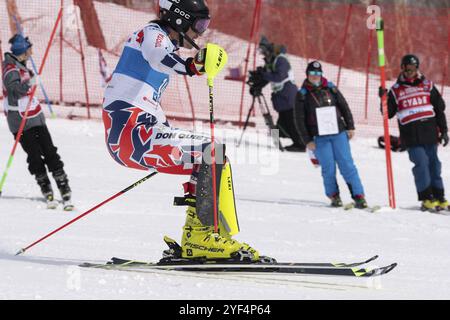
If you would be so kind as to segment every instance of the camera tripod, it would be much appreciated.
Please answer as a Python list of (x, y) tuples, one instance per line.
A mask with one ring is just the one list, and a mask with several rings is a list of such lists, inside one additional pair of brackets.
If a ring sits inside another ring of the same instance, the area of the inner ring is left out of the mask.
[(252, 94), (252, 103), (247, 115), (241, 135), (241, 136), (236, 146), (240, 146), (245, 131), (248, 125), (251, 114), (254, 109), (256, 100), (258, 100), (258, 104), (264, 119), (265, 123), (269, 129), (269, 133), (272, 137), (273, 141), (275, 145), (279, 150), (284, 151), (284, 147), (282, 145), (278, 135), (274, 135), (272, 130), (278, 130), (278, 127), (274, 123), (272, 116), (271, 116), (267, 102), (263, 94), (261, 93), (259, 94)]

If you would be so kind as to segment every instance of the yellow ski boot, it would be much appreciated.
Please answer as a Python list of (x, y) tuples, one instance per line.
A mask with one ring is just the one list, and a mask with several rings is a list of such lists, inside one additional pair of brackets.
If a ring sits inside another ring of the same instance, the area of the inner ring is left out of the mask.
[(448, 201), (444, 198), (443, 198), (439, 200), (438, 199), (438, 204), (437, 208), (439, 211), (444, 210), (449, 210), (450, 212), (450, 206)]
[(243, 246), (238, 242), (230, 238), (228, 239), (215, 232), (214, 234), (214, 226), (203, 226), (198, 218), (194, 207), (188, 206), (187, 213), (186, 222), (183, 228), (183, 232), (181, 244), (182, 250), (182, 258), (195, 258), (218, 259), (226, 259), (233, 258), (235, 254), (241, 251)]
[(427, 211), (434, 212), (438, 210), (439, 205), (439, 201), (438, 201), (434, 199), (428, 199), (423, 201), (422, 200), (421, 210), (423, 211)]

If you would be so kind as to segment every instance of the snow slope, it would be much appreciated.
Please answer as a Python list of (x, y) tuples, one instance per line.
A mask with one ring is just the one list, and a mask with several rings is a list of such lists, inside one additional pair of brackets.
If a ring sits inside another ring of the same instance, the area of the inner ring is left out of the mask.
[[(147, 173), (122, 167), (111, 159), (104, 145), (103, 126), (101, 122), (72, 121), (63, 119), (48, 119), (48, 125), (67, 169), (78, 211), (70, 213), (61, 210), (47, 211), (39, 198), (39, 189), (27, 171), (24, 151), (18, 148), (0, 200), (0, 299), (446, 299), (450, 298), (450, 216), (418, 212), (410, 161), (405, 153), (393, 153), (398, 210), (385, 208), (374, 214), (354, 210), (350, 212), (329, 208), (324, 196), (320, 171), (311, 165), (306, 154), (282, 153), (252, 143), (235, 149), (232, 139), (240, 132), (227, 130), (219, 131), (228, 143), (229, 156), (232, 160), (241, 232), (236, 238), (250, 243), (264, 254), (272, 256), (281, 261), (351, 261), (379, 254), (378, 266), (398, 261), (398, 267), (389, 274), (371, 280), (313, 276), (283, 277), (288, 281), (258, 280), (231, 276), (195, 275), (173, 272), (159, 272), (145, 273), (83, 269), (76, 266), (83, 261), (103, 262), (114, 256), (150, 260), (158, 260), (165, 246), (162, 239), (166, 234), (179, 240), (184, 219), (184, 208), (171, 206), (173, 196), (182, 194), (181, 184), (188, 178), (160, 174), (104, 206), (33, 248), (22, 256), (15, 257), (14, 253), (141, 178)], [(357, 137), (352, 142), (353, 154), (365, 187), (369, 204), (387, 204), (384, 152), (374, 148), (376, 141)], [(0, 166), (3, 171), (13, 142), (4, 117), (0, 116)], [(450, 183), (450, 152), (440, 148), (444, 181)], [(245, 137), (269, 144), (264, 134), (250, 131)], [(348, 191), (340, 179), (345, 203), (349, 201)]]

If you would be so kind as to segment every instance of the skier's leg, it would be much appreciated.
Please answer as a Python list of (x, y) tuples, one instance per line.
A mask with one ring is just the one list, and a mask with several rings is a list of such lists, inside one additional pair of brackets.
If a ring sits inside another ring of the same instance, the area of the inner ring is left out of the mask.
[(51, 184), (49, 179), (47, 175), (47, 171), (42, 156), (41, 151), (38, 140), (38, 135), (37, 131), (38, 127), (34, 127), (22, 132), (22, 135), (19, 141), (24, 151), (26, 152), (27, 156), (28, 169), (31, 174), (34, 175), (44, 197), (44, 198), (48, 199), (53, 200), (53, 192)]
[(348, 137), (346, 131), (335, 136), (332, 140), (334, 156), (338, 165), (339, 170), (350, 189), (351, 195), (354, 200), (364, 198), (364, 189), (359, 176), (358, 171), (355, 165), (351, 154), (351, 150)]
[(64, 164), (61, 159), (57, 151), (57, 147), (53, 143), (50, 133), (47, 126), (41, 126), (38, 130), (38, 139), (41, 150), (44, 157), (44, 160), (50, 172), (51, 172), (59, 190), (62, 198), (64, 202), (68, 202), (71, 198), (71, 189), (69, 185), (69, 181), (66, 173), (64, 170)]
[(324, 187), (326, 196), (331, 198), (339, 194), (339, 188), (337, 183), (336, 174), (336, 166), (331, 142), (329, 138), (322, 136), (323, 137), (317, 136), (314, 140), (316, 145), (315, 154), (320, 164)]
[(410, 161), (414, 163), (414, 166), (412, 170), (419, 201), (431, 200), (433, 196), (431, 182), (431, 177), (429, 167), (429, 159), (426, 153), (424, 146), (420, 145), (419, 146), (409, 147), (408, 150)]
[(433, 145), (426, 145), (425, 150), (428, 156), (429, 162), (429, 167), (431, 182), (431, 186), (433, 191), (433, 195), (436, 199), (440, 200), (445, 198), (444, 189), (444, 185), (443, 180), (441, 176), (441, 168), (442, 166), (437, 154), (438, 150), (438, 145), (437, 144)]
[[(211, 141), (209, 136), (198, 134), (185, 130), (163, 126), (153, 126), (145, 120), (152, 118), (144, 112), (131, 108), (126, 111), (122, 110), (112, 116), (104, 113), (104, 118), (107, 144), (112, 157), (118, 162), (123, 165), (144, 170), (153, 169), (163, 173), (183, 175), (191, 175), (190, 181), (184, 185), (185, 189), (184, 203), (188, 205), (187, 216), (182, 239), (183, 256), (191, 258), (203, 256), (209, 258), (229, 258), (237, 251), (251, 249), (249, 246), (214, 233), (214, 215), (212, 188), (211, 170), (209, 158)], [(224, 156), (217, 145), (216, 150), (216, 156), (217, 168), (223, 163)], [(217, 174), (218, 180), (222, 174)], [(256, 253), (253, 257), (259, 257)]]

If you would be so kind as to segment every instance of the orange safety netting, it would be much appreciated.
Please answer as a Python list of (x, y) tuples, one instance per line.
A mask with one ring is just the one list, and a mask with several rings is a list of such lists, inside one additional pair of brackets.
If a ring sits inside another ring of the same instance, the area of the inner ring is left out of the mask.
[[(199, 44), (203, 45), (208, 41), (222, 45), (229, 54), (229, 65), (215, 82), (215, 111), (217, 120), (240, 124), (244, 121), (252, 100), (242, 80), (246, 67), (250, 70), (264, 62), (255, 49), (255, 44), (264, 33), (273, 43), (286, 45), (298, 86), (303, 82), (307, 62), (318, 58), (323, 64), (325, 76), (339, 86), (351, 106), (357, 126), (368, 135), (382, 134), (382, 119), (379, 112), (377, 51), (376, 34), (365, 26), (369, 17), (366, 5), (302, 0), (262, 1), (258, 11), (257, 0), (208, 0), (212, 18), (211, 26)], [(88, 105), (92, 112), (89, 116), (98, 117), (103, 91), (103, 78), (101, 71), (106, 72), (105, 78), (113, 71), (123, 46), (129, 35), (150, 20), (156, 18), (157, 1), (23, 0), (0, 1), (0, 35), (2, 52), (8, 51), (9, 47), (7, 41), (15, 30), (15, 24), (11, 16), (14, 11), (34, 45), (34, 59), (39, 65), (60, 5), (64, 6), (63, 21), (53, 45), (42, 77), (46, 92), (51, 101), (69, 105), (78, 104), (82, 106), (76, 115), (89, 115), (84, 112)], [(391, 84), (398, 74), (401, 57), (408, 52), (419, 56), (423, 73), (434, 81), (448, 103), (450, 95), (449, 61), (450, 29), (449, 9), (445, 7), (429, 8), (384, 2), (380, 5), (385, 24), (385, 43), (387, 59), (387, 76)], [(169, 117), (183, 120), (208, 119), (208, 89), (204, 78), (172, 77), (161, 104)], [(264, 123), (257, 109), (252, 121), (259, 125)], [(194, 52), (179, 50), (182, 56), (191, 56)], [(266, 97), (270, 99), (270, 87), (263, 90)], [(38, 98), (45, 99), (39, 90)], [(18, 7), (12, 10), (14, 3)]]

